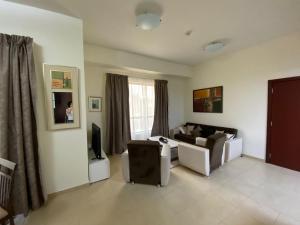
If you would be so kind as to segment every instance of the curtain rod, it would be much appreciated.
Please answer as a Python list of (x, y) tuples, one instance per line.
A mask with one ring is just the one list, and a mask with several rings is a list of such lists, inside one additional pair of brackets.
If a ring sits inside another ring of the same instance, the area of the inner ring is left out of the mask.
[[(146, 78), (142, 77), (142, 78), (137, 76), (140, 76), (138, 75), (134, 76), (134, 75), (123, 74), (117, 73), (106, 72), (106, 74), (113, 74), (117, 75), (126, 76), (129, 78), (135, 78), (147, 80), (166, 80), (167, 82), (167, 79), (152, 78)], [(151, 74), (150, 75), (154, 76), (157, 74)], [(158, 73), (157, 75), (159, 75)]]

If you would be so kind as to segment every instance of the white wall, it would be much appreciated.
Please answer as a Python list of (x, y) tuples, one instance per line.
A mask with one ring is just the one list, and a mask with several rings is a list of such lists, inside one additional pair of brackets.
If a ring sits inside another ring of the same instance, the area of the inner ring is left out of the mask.
[[(88, 139), (88, 143), (91, 144), (91, 135), (92, 123), (96, 123), (101, 129), (101, 136), (102, 144), (104, 144), (105, 133), (105, 100), (104, 102), (105, 96), (105, 81), (106, 83), (105, 71), (102, 67), (94, 65), (90, 65), (86, 64), (85, 66), (86, 94), (87, 100), (89, 96), (93, 96), (102, 97), (102, 112), (89, 112), (88, 105), (87, 103), (87, 109), (86, 107), (87, 113), (87, 125)], [(104, 145), (101, 147), (104, 148)]]
[[(47, 193), (52, 193), (83, 184), (88, 182), (88, 172), (86, 126), (86, 115), (85, 106), (86, 102), (85, 95), (84, 63), (82, 31), (82, 21), (78, 19), (39, 9), (7, 2), (0, 1), (0, 32), (3, 33), (21, 35), (33, 37), (35, 44), (34, 48), (37, 82), (37, 95), (38, 99), (37, 106), (37, 111), (39, 142), (40, 162), (45, 180)], [(42, 72), (42, 63), (79, 67), (80, 71), (80, 89), (81, 129), (75, 129), (56, 131), (47, 131), (46, 126), (46, 113), (44, 105), (44, 98)]]
[(100, 125), (102, 130), (102, 140), (105, 147), (105, 115), (105, 88), (106, 76), (105, 74), (109, 72), (127, 75), (133, 77), (145, 78), (152, 79), (161, 79), (168, 80), (169, 102), (169, 122), (170, 128), (177, 126), (185, 122), (184, 108), (185, 86), (187, 78), (176, 76), (153, 75), (153, 74), (140, 73), (129, 71), (105, 68), (105, 67), (97, 65), (93, 65), (89, 63), (85, 63), (86, 85), (86, 96), (98, 96), (103, 97), (103, 112), (87, 112), (87, 126), (89, 141), (90, 143), (91, 124), (94, 122)]
[[(244, 139), (244, 153), (256, 157), (265, 159), (266, 137), (267, 109), (267, 80), (300, 75), (300, 33), (296, 33), (291, 35), (270, 41), (251, 48), (245, 49), (232, 54), (222, 56), (198, 65), (195, 69), (195, 74), (192, 79), (188, 81), (186, 100), (186, 119), (189, 121), (215, 125), (233, 127), (239, 129), (239, 133)], [(192, 90), (196, 89), (209, 87), (223, 85), (224, 89), (224, 114), (193, 113), (192, 104)]]
[(185, 65), (171, 62), (146, 56), (126, 52), (103, 47), (101, 46), (93, 45), (89, 44), (85, 44), (84, 49), (85, 60), (91, 63), (104, 65), (107, 66), (111, 66), (120, 68), (140, 71), (144, 71), (161, 74), (189, 77), (192, 75), (192, 67)]

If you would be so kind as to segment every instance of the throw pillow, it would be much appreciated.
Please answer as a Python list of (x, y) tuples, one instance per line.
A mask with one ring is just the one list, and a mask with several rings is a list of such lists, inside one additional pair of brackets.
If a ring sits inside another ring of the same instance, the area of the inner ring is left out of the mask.
[(202, 131), (202, 130), (201, 126), (197, 126), (193, 129), (196, 129), (200, 131)]
[(200, 137), (201, 135), (201, 129), (202, 131), (201, 127), (197, 126), (198, 127), (195, 127), (193, 131), (191, 133), (193, 137)]
[(188, 135), (192, 135), (192, 131), (194, 130), (194, 125), (187, 125), (186, 128), (186, 134)]
[(205, 147), (207, 142), (207, 138), (197, 137), (196, 138), (196, 145), (203, 146)]
[(177, 128), (179, 129), (180, 133), (185, 134), (186, 134), (186, 127), (181, 126)]
[(230, 140), (234, 138), (235, 135), (234, 134), (226, 133), (225, 132), (226, 136), (226, 140)]
[(223, 134), (225, 132), (223, 131), (216, 130), (215, 133), (216, 134)]

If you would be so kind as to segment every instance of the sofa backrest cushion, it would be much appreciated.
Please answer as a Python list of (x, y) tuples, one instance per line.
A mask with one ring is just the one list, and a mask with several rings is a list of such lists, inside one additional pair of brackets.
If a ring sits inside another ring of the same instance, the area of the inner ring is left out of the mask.
[(234, 128), (221, 127), (217, 126), (207, 125), (203, 124), (199, 124), (195, 123), (187, 122), (186, 125), (194, 125), (195, 127), (200, 126), (202, 130), (201, 131), (201, 136), (205, 138), (206, 138), (211, 135), (215, 134), (215, 131), (224, 131), (224, 133), (227, 133), (234, 134), (234, 137), (237, 137), (238, 130)]

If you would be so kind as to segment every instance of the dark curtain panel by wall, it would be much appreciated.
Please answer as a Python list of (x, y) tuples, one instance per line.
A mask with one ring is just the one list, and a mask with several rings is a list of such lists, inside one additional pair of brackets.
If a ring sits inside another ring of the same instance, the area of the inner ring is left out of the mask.
[(106, 143), (107, 153), (112, 154), (116, 153), (119, 154), (123, 153), (127, 148), (127, 142), (131, 139), (130, 126), (129, 103), (129, 91), (128, 78), (127, 76), (112, 74), (107, 74), (106, 85), (106, 139)]
[(151, 136), (163, 136), (168, 137), (169, 135), (169, 130), (168, 109), (168, 81), (164, 80), (155, 80), (155, 102), (154, 119), (153, 126), (151, 134)]
[(13, 186), (13, 205), (15, 214), (22, 213), (26, 215), (30, 209), (38, 209), (44, 202), (43, 194), (39, 170), (39, 163), (35, 103), (36, 105), (36, 89), (35, 70), (33, 54), (33, 40), (28, 37), (24, 37), (13, 35), (0, 34), (0, 157), (10, 160), (17, 163)]

